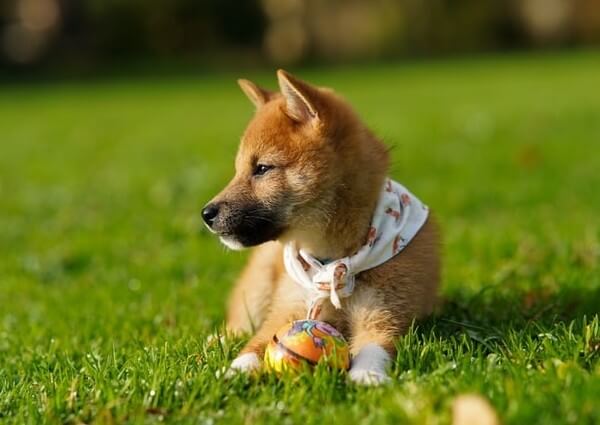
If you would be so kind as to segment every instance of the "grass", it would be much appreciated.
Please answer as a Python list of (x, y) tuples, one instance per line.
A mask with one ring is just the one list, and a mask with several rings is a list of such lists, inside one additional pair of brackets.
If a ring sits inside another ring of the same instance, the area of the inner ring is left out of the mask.
[[(0, 87), (0, 423), (289, 423), (316, 424), (449, 423), (453, 396), (474, 391), (490, 399), (505, 424), (592, 424), (600, 422), (600, 228), (597, 221), (600, 208), (600, 97), (598, 93), (600, 55), (594, 52), (530, 57), (516, 56), (305, 71), (301, 76), (344, 93), (373, 128), (394, 148), (393, 174), (435, 209), (444, 229), (443, 305), (434, 318), (416, 324), (407, 336), (399, 340), (392, 385), (372, 390), (347, 385), (344, 376), (323, 371), (280, 380), (267, 374), (224, 381), (214, 375), (231, 361), (244, 341), (230, 338), (221, 344), (207, 342), (207, 336), (221, 329), (224, 299), (247, 254), (226, 252), (200, 225), (199, 208), (230, 178), (237, 141), (253, 109), (237, 89), (232, 75)], [(273, 74), (253, 74), (252, 78), (273, 87)]]

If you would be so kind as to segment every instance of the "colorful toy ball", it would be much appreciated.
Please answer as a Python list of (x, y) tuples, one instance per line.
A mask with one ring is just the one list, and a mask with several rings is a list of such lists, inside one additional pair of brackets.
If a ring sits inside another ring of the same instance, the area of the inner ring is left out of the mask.
[(299, 371), (308, 366), (313, 366), (322, 361), (330, 367), (338, 369), (348, 369), (350, 361), (349, 348), (345, 339), (334, 327), (325, 322), (314, 320), (300, 320), (284, 326), (274, 335), (265, 352), (265, 364), (267, 368), (276, 372), (291, 370)]

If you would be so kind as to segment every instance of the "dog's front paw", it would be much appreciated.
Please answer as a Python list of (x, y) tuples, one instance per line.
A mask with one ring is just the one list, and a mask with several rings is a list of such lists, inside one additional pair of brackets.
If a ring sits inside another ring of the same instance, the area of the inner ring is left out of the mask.
[(258, 355), (255, 353), (246, 353), (241, 355), (234, 359), (229, 368), (225, 373), (225, 377), (229, 378), (239, 373), (250, 373), (254, 371), (259, 369), (261, 364)]
[(371, 370), (358, 368), (352, 368), (349, 372), (349, 379), (353, 382), (360, 385), (371, 386), (376, 386), (380, 385), (385, 384), (391, 381), (390, 377), (384, 372), (379, 371), (375, 370)]
[(370, 343), (361, 348), (357, 355), (353, 360), (349, 373), (350, 380), (361, 385), (380, 385), (389, 382), (390, 379), (386, 372), (387, 367), (390, 362), (390, 356), (382, 347), (374, 343)]

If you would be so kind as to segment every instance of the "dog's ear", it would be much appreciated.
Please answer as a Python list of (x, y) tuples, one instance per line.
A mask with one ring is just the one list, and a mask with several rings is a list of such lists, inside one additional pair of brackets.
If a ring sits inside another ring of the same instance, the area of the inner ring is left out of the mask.
[(244, 79), (238, 79), (238, 83), (241, 89), (255, 106), (259, 108), (263, 105), (268, 102), (272, 95), (271, 92), (258, 86), (252, 82), (248, 80)]
[(315, 102), (318, 98), (319, 94), (318, 90), (310, 85), (294, 77), (285, 71), (281, 69), (277, 71), (277, 75), (281, 92), (286, 102), (286, 114), (295, 121), (300, 122), (308, 122), (314, 120), (318, 120), (319, 116)]

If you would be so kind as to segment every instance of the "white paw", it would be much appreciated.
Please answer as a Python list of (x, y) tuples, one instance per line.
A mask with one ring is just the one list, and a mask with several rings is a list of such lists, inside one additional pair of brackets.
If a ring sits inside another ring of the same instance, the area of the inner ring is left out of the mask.
[(350, 380), (358, 384), (365, 385), (380, 385), (391, 381), (385, 370), (390, 362), (390, 357), (386, 350), (376, 344), (372, 343), (364, 346), (353, 359), (349, 374)]
[(239, 373), (249, 373), (256, 370), (260, 368), (260, 361), (256, 353), (246, 353), (239, 356), (235, 359), (233, 361), (229, 368), (225, 373), (225, 377), (229, 378)]
[(355, 383), (360, 385), (371, 386), (376, 386), (381, 385), (387, 383), (391, 381), (390, 377), (384, 372), (361, 369), (354, 368), (349, 371), (349, 377), (351, 381)]

